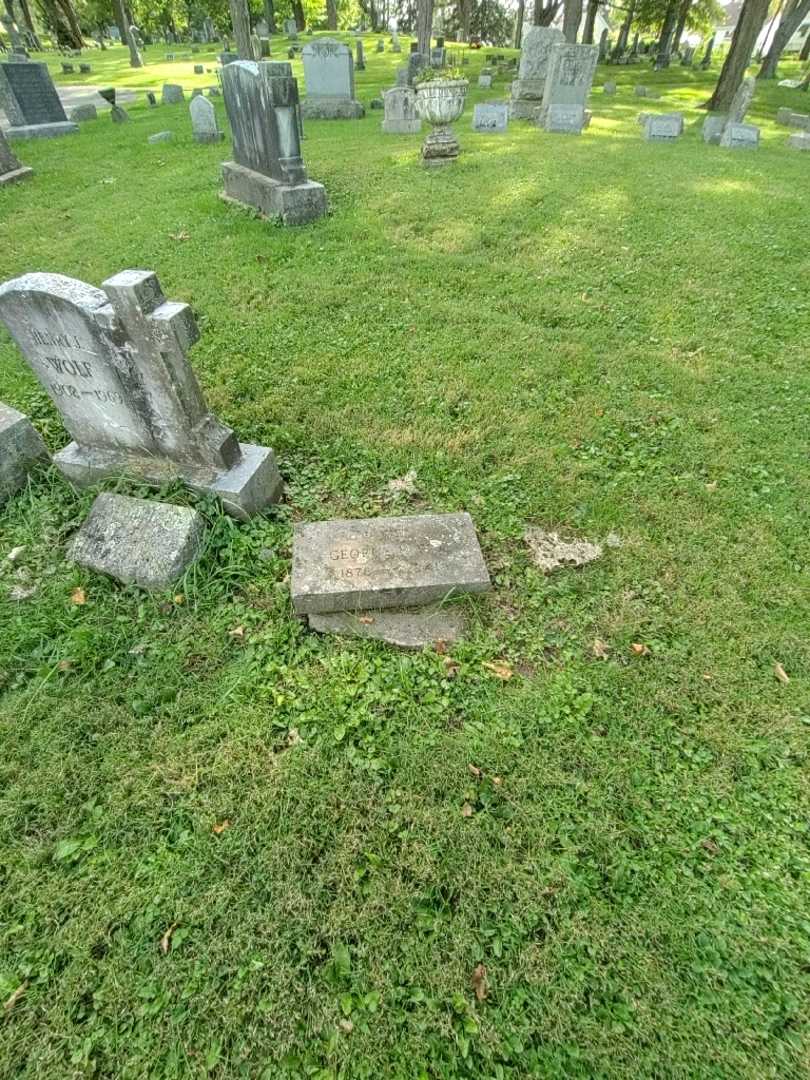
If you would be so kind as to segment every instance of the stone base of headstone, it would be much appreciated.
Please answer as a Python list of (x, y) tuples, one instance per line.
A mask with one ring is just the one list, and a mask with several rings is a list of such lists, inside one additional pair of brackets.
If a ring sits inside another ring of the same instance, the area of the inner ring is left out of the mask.
[(703, 138), (704, 142), (713, 145), (719, 145), (723, 132), (728, 120), (727, 114), (717, 114), (709, 114), (704, 121), (702, 129)]
[(48, 455), (43, 441), (26, 416), (14, 409), (0, 402), (0, 505), (24, 486), (30, 471), (37, 463), (47, 460)]
[(222, 131), (215, 132), (193, 132), (193, 140), (198, 143), (209, 144), (218, 143), (224, 141), (225, 135)]
[(492, 84), (493, 78), (491, 74), (480, 74), (478, 78), (478, 82), (477, 84), (479, 88), (491, 88)]
[(10, 140), (20, 140), (36, 138), (54, 138), (80, 132), (78, 124), (66, 121), (33, 125), (22, 125), (8, 128), (4, 134)]
[(460, 151), (458, 139), (450, 127), (435, 127), (425, 139), (421, 152), (421, 158), (423, 166), (430, 168), (442, 167), (450, 164), (456, 160)]
[(239, 443), (242, 459), (234, 466), (213, 477), (202, 476), (191, 468), (186, 469), (165, 459), (145, 459), (135, 462), (131, 454), (126, 459), (107, 449), (80, 447), (74, 441), (54, 456), (54, 463), (71, 483), (79, 489), (96, 485), (105, 480), (136, 474), (139, 481), (158, 487), (173, 479), (181, 479), (191, 490), (216, 495), (230, 516), (246, 520), (280, 499), (283, 488), (283, 483), (271, 449), (251, 444)]
[(590, 123), (590, 117), (586, 115), (587, 111), (582, 106), (559, 104), (553, 104), (545, 108), (540, 109), (537, 114), (537, 124), (547, 132), (580, 135), (582, 131)]
[[(803, 132), (792, 134), (789, 138), (787, 143), (788, 147), (797, 150), (801, 150), (810, 151), (810, 133)], [(1, 183), (3, 178), (0, 178)]]
[(22, 181), (33, 176), (33, 169), (26, 166), (21, 167), (5, 173), (0, 173), (0, 187)]
[(418, 649), (440, 641), (450, 644), (460, 640), (466, 629), (466, 620), (463, 612), (456, 606), (430, 606), (407, 610), (384, 610), (314, 614), (308, 616), (309, 628), (316, 632), (378, 640), (405, 649)]
[(535, 120), (537, 110), (542, 106), (544, 87), (544, 80), (518, 80), (513, 81), (511, 89), (510, 114), (510, 119), (520, 119)]
[(225, 162), (222, 166), (224, 185), (223, 198), (256, 209), (265, 217), (280, 219), (284, 225), (300, 225), (324, 216), (328, 210), (325, 187), (311, 180), (297, 185), (286, 185), (269, 177), (234, 162)]
[(479, 103), (474, 106), (472, 122), (472, 129), (477, 132), (494, 133), (500, 133), (507, 132), (509, 113), (507, 103), (491, 102), (487, 103)]
[(136, 585), (146, 590), (161, 590), (167, 588), (180, 577), (200, 555), (204, 534), (204, 520), (198, 512), (190, 508), (153, 502), (110, 493), (103, 493), (97, 497), (86, 520), (68, 546), (68, 558), (84, 568), (107, 575), (126, 585)]
[(339, 119), (362, 119), (365, 115), (365, 107), (358, 101), (347, 98), (307, 97), (301, 104), (301, 114), (304, 119), (334, 120)]
[(453, 513), (354, 520), (331, 520), (294, 526), (291, 592), (294, 610), (299, 614), (318, 615), (325, 613), (416, 607), (439, 603), (453, 594), (488, 592), (490, 580), (470, 514)]
[(644, 124), (644, 137), (646, 141), (657, 141), (672, 142), (676, 140), (682, 135), (684, 128), (684, 119), (682, 113), (673, 113), (669, 114), (646, 114)]
[(389, 134), (417, 134), (421, 132), (422, 126), (422, 120), (418, 117), (408, 119), (391, 119), (383, 120), (381, 126), (382, 131)]
[(754, 125), (742, 123), (728, 123), (723, 132), (719, 145), (724, 148), (737, 149), (758, 149), (760, 141), (760, 129)]

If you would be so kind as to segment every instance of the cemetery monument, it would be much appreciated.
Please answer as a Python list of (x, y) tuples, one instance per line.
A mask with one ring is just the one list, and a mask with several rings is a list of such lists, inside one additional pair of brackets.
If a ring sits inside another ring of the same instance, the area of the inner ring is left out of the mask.
[(591, 89), (598, 57), (598, 46), (558, 43), (553, 46), (549, 58), (542, 106), (537, 114), (537, 123), (548, 131), (580, 134), (583, 127), (587, 126), (586, 105)]
[(302, 53), (306, 91), (306, 97), (301, 106), (302, 115), (306, 118), (317, 119), (359, 119), (365, 115), (365, 109), (359, 101), (355, 100), (354, 73), (352, 55), (349, 47), (335, 39), (324, 38), (306, 43)]
[(411, 88), (406, 86), (393, 88), (383, 92), (384, 110), (384, 119), (382, 123), (382, 131), (386, 133), (401, 134), (415, 134), (421, 131), (422, 122), (416, 108), (416, 92)]
[(224, 140), (224, 133), (219, 130), (214, 107), (208, 99), (200, 95), (193, 98), (189, 107), (194, 141), (200, 143), (215, 143)]
[(9, 139), (20, 139), (38, 137), (48, 138), (77, 133), (79, 129), (78, 125), (68, 120), (53, 83), (46, 64), (29, 61), (0, 62), (0, 105), (5, 111), (11, 125), (6, 134)]
[(1, 129), (0, 132), (0, 187), (29, 178), (33, 175), (33, 170), (29, 167), (22, 165), (11, 149)]
[(517, 79), (512, 83), (511, 91), (510, 116), (514, 119), (532, 119), (542, 103), (546, 82), (546, 75), (552, 47), (556, 44), (565, 41), (562, 31), (552, 28), (532, 27), (524, 36)]

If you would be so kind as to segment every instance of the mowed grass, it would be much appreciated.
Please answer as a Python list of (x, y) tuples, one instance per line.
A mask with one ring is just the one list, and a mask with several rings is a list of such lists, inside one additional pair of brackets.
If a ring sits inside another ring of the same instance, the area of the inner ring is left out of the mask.
[[(150, 597), (71, 567), (63, 546), (92, 503), (46, 469), (0, 513), (0, 1000), (0, 1075), (25, 1077), (516, 1078), (531, 1076), (801, 1077), (807, 1074), (810, 959), (808, 824), (810, 481), (808, 466), (808, 161), (772, 122), (777, 106), (806, 107), (803, 94), (760, 87), (752, 116), (764, 129), (758, 153), (728, 152), (702, 144), (698, 109), (716, 76), (676, 68), (657, 76), (641, 68), (599, 70), (621, 84), (616, 98), (593, 93), (594, 123), (580, 139), (549, 135), (519, 123), (499, 138), (470, 131), (471, 103), (508, 94), (471, 88), (457, 165), (437, 174), (418, 167), (419, 137), (382, 136), (377, 111), (358, 122), (308, 123), (304, 150), (310, 175), (327, 186), (332, 216), (302, 229), (279, 229), (219, 201), (221, 147), (193, 144), (186, 107), (130, 107), (131, 123), (113, 127), (105, 115), (72, 138), (16, 145), (36, 179), (0, 195), (0, 276), (52, 270), (97, 284), (124, 267), (155, 269), (168, 297), (192, 303), (203, 330), (191, 356), (213, 409), (244, 438), (276, 447), (288, 497), (268, 518), (237, 526), (202, 501), (211, 528), (205, 559), (167, 596)], [(417, 653), (309, 634), (288, 604), (292, 521), (465, 509), (475, 518), (495, 584), (492, 596), (465, 602), (472, 630), (463, 645)], [(527, 523), (620, 544), (588, 568), (545, 577), (531, 566), (520, 538)], [(30, 413), (54, 450), (67, 441), (54, 410), (4, 333), (0, 342), (0, 398)], [(652, 108), (687, 108), (687, 134), (675, 145), (645, 144), (635, 121), (634, 81), (663, 92)], [(397, 58), (368, 46), (361, 100), (392, 83)], [(415, 469), (417, 495), (391, 494), (388, 482)], [(147, 134), (172, 128), (173, 143), (147, 146)], [(473, 972), (486, 966), (486, 995), (476, 997)], [(118, 84), (136, 85), (122, 60)]]

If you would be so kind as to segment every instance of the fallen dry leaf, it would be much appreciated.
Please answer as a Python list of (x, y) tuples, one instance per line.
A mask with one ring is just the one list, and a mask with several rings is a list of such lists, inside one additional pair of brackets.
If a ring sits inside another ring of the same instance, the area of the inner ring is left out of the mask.
[(442, 639), (437, 639), (434, 643), (434, 648), (438, 655), (446, 655), (448, 650), (448, 645), (446, 641)]
[(180, 242), (184, 241), (190, 238), (190, 234), (186, 230), (182, 230), (176, 234), (172, 233), (169, 234), (170, 239)]
[(372, 625), (375, 621), (374, 617), (368, 616), (359, 616), (358, 621), (362, 624), (367, 625)]
[(229, 828), (231, 824), (229, 819), (224, 819), (222, 822), (214, 824), (212, 828), (213, 833), (217, 835), (222, 834), (225, 830)]
[(174, 923), (169, 927), (160, 940), (160, 950), (165, 956), (169, 952), (171, 945), (171, 939), (172, 935), (177, 928), (178, 923)]
[(483, 774), (483, 770), (482, 770), (473, 764), (471, 762), (468, 767), (469, 772), (477, 779), (481, 778)]
[(640, 643), (631, 643), (631, 651), (636, 655), (645, 656), (650, 654), (650, 650), (647, 645)]
[(302, 742), (298, 729), (292, 726), (287, 733), (287, 743), (288, 747), (294, 747)]
[(73, 661), (66, 659), (58, 662), (57, 669), (61, 672), (68, 672), (72, 670), (73, 666)]
[(84, 605), (87, 601), (85, 590), (80, 587), (76, 587), (71, 594), (71, 601), (76, 605)]
[(774, 665), (774, 672), (775, 676), (781, 683), (785, 684), (789, 683), (790, 680), (784, 668), (780, 663), (776, 662)]
[(481, 1003), (487, 998), (488, 988), (486, 974), (486, 967), (479, 963), (474, 970), (472, 978), (472, 983), (476, 999)]
[(499, 786), (503, 783), (502, 777), (498, 776), (494, 776), (491, 778), (494, 786)]
[(445, 656), (443, 662), (447, 677), (452, 678), (457, 674), (460, 669), (460, 664), (450, 656)]
[(707, 838), (701, 841), (701, 846), (712, 855), (715, 855), (719, 853), (720, 849), (716, 842), (710, 838)]
[(388, 484), (388, 490), (393, 493), (404, 493), (412, 495), (417, 493), (415, 482), (417, 475), (416, 470), (411, 469), (402, 477), (391, 480)]
[(177, 594), (173, 597), (173, 601), (175, 605), (180, 606), (185, 603), (185, 598), (183, 594)]
[(466, 818), (472, 817), (474, 812), (472, 807), (470, 803), (465, 802), (462, 807), (461, 812), (462, 816)]
[(592, 649), (593, 656), (599, 659), (607, 659), (609, 654), (608, 648), (604, 642), (599, 639), (596, 639), (593, 644)]
[(244, 626), (240, 625), (228, 631), (228, 636), (236, 640), (243, 640), (245, 637), (245, 630)]
[(4, 1012), (10, 1012), (26, 991), (29, 983), (27, 981), (18, 986), (17, 988), (4, 1003)]
[(354, 1025), (352, 1021), (344, 1018), (339, 1021), (339, 1027), (344, 1033), (349, 1034), (354, 1030)]
[(712, 493), (717, 490), (717, 481), (713, 481), (705, 484), (705, 487), (708, 492)]
[(504, 681), (511, 679), (513, 675), (513, 668), (507, 661), (493, 661), (491, 662), (483, 662), (482, 666), (498, 678)]

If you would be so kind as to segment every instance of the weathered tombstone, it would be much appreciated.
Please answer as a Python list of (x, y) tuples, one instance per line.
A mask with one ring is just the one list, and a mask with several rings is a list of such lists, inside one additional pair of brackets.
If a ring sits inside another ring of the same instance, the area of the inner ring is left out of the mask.
[(24, 486), (31, 471), (39, 463), (48, 460), (48, 455), (43, 441), (26, 416), (0, 401), (0, 506)]
[(506, 131), (508, 126), (509, 108), (506, 103), (492, 102), (475, 104), (472, 122), (472, 127), (474, 131), (490, 133), (501, 133)]
[(111, 108), (111, 119), (113, 123), (121, 124), (126, 122), (129, 120), (129, 116), (125, 109), (115, 104)]
[[(810, 133), (806, 132), (798, 132), (789, 136), (788, 143), (788, 147), (795, 150), (804, 151), (810, 150)], [(2, 177), (0, 177), (0, 184), (2, 181)]]
[(148, 103), (150, 107), (157, 107), (157, 100), (156, 96), (153, 91), (148, 91), (146, 95)]
[[(572, 133), (576, 118), (573, 108), (582, 108), (582, 126), (585, 126), (585, 108), (591, 89), (598, 59), (598, 47), (593, 45), (581, 45), (558, 42), (552, 49), (548, 64), (542, 109), (537, 113), (537, 122), (547, 130)], [(545, 122), (553, 105), (559, 107), (551, 126)]]
[(253, 55), (253, 59), (257, 60), (261, 60), (261, 43), (258, 35), (252, 34), (250, 37), (251, 48)]
[(214, 107), (209, 100), (202, 96), (194, 97), (190, 104), (190, 112), (194, 141), (200, 143), (215, 143), (224, 140), (224, 133), (218, 127)]
[(641, 84), (636, 84), (634, 87), (634, 95), (638, 97), (648, 97), (648, 90), (646, 86)]
[(271, 43), (269, 37), (262, 37), (259, 39), (260, 49), (260, 55), (261, 59), (268, 59), (271, 55)]
[(647, 114), (644, 126), (644, 137), (646, 141), (664, 141), (671, 142), (677, 140), (683, 132), (684, 126), (683, 113), (671, 113), (669, 114)]
[(376, 43), (376, 53), (384, 53), (385, 49), (384, 41), (382, 39), (378, 39)]
[(610, 95), (615, 95), (617, 91), (617, 84), (613, 81), (606, 81), (603, 86), (603, 93)]
[(420, 53), (417, 48), (417, 51), (412, 50), (408, 59), (408, 81), (409, 85), (413, 86), (420, 71), (429, 66), (429, 58), (424, 54)]
[(165, 57), (166, 61), (174, 61), (175, 59), (175, 54), (172, 52), (165, 54)]
[(395, 73), (396, 83), (396, 87), (405, 87), (409, 86), (408, 75), (408, 67), (403, 65), (397, 68)]
[(358, 520), (336, 520), (294, 525), (291, 591), (294, 611), (308, 615), (345, 611), (412, 607), (443, 601), (451, 595), (486, 592), (491, 584), (472, 520), (467, 512)]
[(70, 542), (67, 553), (70, 560), (87, 569), (110, 576), (124, 584), (134, 584), (145, 590), (163, 590), (182, 576), (201, 554), (205, 529), (203, 516), (193, 509), (110, 493), (102, 493), (95, 500), (88, 517)]
[(416, 93), (411, 87), (396, 87), (383, 92), (385, 114), (381, 129), (386, 133), (403, 134), (420, 133), (422, 121), (416, 110)]
[(303, 117), (314, 119), (358, 119), (364, 116), (365, 110), (362, 104), (354, 98), (354, 74), (351, 50), (337, 39), (323, 38), (309, 42), (303, 48), (304, 75), (307, 95), (301, 107)]
[(754, 125), (742, 123), (728, 122), (725, 127), (719, 145), (724, 148), (737, 149), (758, 149), (760, 140), (760, 129)]
[(552, 104), (544, 108), (544, 114), (543, 127), (547, 132), (580, 135), (586, 124), (586, 118), (584, 106), (578, 105), (552, 103)]
[(713, 145), (724, 145), (723, 138), (727, 127), (732, 124), (742, 124), (752, 101), (756, 88), (756, 79), (751, 76), (743, 79), (736, 91), (732, 100), (728, 113), (715, 113), (707, 115), (702, 128), (704, 141)]
[(482, 69), (482, 70), (478, 78), (478, 88), (491, 88), (492, 84), (492, 75), (490, 69)]
[(57, 94), (46, 63), (28, 62), (0, 62), (0, 104), (5, 111), (11, 125), (6, 134), (9, 139), (40, 137), (48, 138), (79, 132), (78, 125), (69, 121)]
[(204, 65), (195, 64), (193, 69), (195, 74), (199, 75), (204, 74)]
[(73, 64), (64, 62), (61, 65), (63, 75), (64, 74), (70, 74), (74, 73), (75, 69)]
[(355, 43), (355, 66), (358, 71), (365, 70), (364, 45), (362, 40), (358, 38)]
[(194, 99), (203, 95), (203, 90), (200, 88), (194, 88), (191, 93), (191, 100), (193, 101)]
[(695, 49), (691, 46), (685, 46), (680, 62), (682, 66), (690, 68), (693, 66)]
[(151, 135), (147, 137), (147, 142), (150, 144), (154, 144), (171, 141), (172, 137), (172, 131), (166, 130)]
[(109, 477), (127, 476), (158, 486), (177, 477), (194, 489), (218, 495), (229, 513), (242, 518), (258, 512), (279, 497), (282, 484), (271, 449), (239, 443), (233, 432), (210, 413), (185, 352), (200, 336), (189, 305), (166, 301), (155, 273), (128, 269), (103, 282), (103, 291), (66, 276), (34, 272), (0, 285), (0, 318), (55, 404), (74, 441), (54, 457), (55, 464), (78, 487), (94, 485)]
[(396, 30), (392, 32), (392, 52), (398, 54), (402, 52), (402, 48), (400, 40)]
[(183, 102), (185, 99), (183, 88), (178, 84), (164, 84), (162, 91), (162, 102), (164, 105), (171, 104), (177, 104)]
[(79, 64), (80, 73), (85, 74), (92, 74), (92, 65), (85, 63)]
[(553, 28), (532, 27), (524, 36), (517, 79), (511, 85), (510, 117), (514, 119), (532, 119), (542, 103), (546, 76), (552, 47), (565, 39), (561, 31)]
[(609, 35), (609, 30), (607, 27), (603, 29), (598, 46), (598, 51), (599, 63), (604, 63), (608, 55), (609, 49), (609, 45), (608, 41)]
[(324, 185), (308, 180), (301, 154), (300, 137), (301, 127), (297, 85), (289, 63), (239, 61), (224, 68), (222, 75), (225, 104), (233, 136), (234, 160), (223, 163), (224, 197), (254, 207), (267, 216), (280, 218), (284, 224), (302, 224), (323, 216), (327, 209)]
[(33, 176), (33, 170), (29, 167), (23, 166), (12, 151), (1, 129), (0, 132), (0, 187), (24, 180)]
[(715, 43), (715, 36), (713, 35), (709, 40), (703, 57), (700, 65), (702, 70), (708, 70), (711, 64), (714, 45)]
[(447, 52), (443, 45), (430, 49), (430, 66), (437, 68), (441, 68), (447, 65)]
[(284, 34), (293, 40), (297, 39), (298, 34), (297, 21), (293, 18), (284, 19), (283, 28)]
[(794, 115), (793, 110), (787, 107), (783, 107), (778, 109), (776, 118), (776, 122), (781, 125), (791, 126), (791, 117)]

